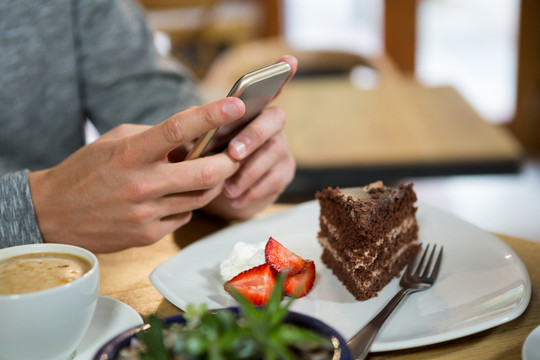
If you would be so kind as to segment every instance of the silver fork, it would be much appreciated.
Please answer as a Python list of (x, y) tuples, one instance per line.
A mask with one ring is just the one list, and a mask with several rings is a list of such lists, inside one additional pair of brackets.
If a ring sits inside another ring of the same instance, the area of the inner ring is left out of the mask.
[(348, 341), (347, 344), (352, 354), (354, 359), (364, 359), (369, 352), (371, 346), (379, 331), (389, 316), (402, 300), (408, 295), (414, 292), (422, 291), (430, 288), (436, 280), (440, 269), (443, 252), (442, 245), (432, 269), (431, 266), (434, 259), (437, 245), (434, 245), (426, 264), (424, 264), (430, 245), (428, 244), (415, 270), (414, 265), (421, 250), (422, 246), (419, 247), (415, 256), (408, 265), (400, 282), (401, 289), (376, 316)]

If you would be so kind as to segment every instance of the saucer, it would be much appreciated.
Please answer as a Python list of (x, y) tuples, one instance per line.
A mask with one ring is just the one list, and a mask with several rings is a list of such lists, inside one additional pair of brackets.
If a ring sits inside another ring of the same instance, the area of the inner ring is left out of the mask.
[(76, 355), (73, 360), (91, 360), (102, 345), (118, 334), (132, 327), (143, 324), (142, 318), (135, 310), (128, 305), (117, 300), (107, 297), (99, 296), (96, 305), (96, 309), (89, 328), (80, 345), (78, 346)]
[(537, 326), (528, 336), (525, 341), (523, 347), (522, 352), (522, 356), (523, 360), (529, 360), (540, 359), (540, 326)]

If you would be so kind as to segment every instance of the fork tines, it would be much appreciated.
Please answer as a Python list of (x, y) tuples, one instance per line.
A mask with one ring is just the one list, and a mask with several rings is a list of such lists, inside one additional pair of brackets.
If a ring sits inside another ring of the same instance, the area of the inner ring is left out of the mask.
[[(443, 246), (441, 246), (434, 264), (432, 268), (432, 263), (436, 253), (437, 248), (437, 244), (434, 244), (426, 264), (424, 264), (425, 260), (430, 248), (431, 244), (427, 244), (425, 250), (423, 251), (421, 242), (420, 245), (415, 256), (415, 259), (408, 264), (407, 271), (408, 273), (416, 277), (427, 278), (432, 281), (435, 281), (438, 275), (442, 260), (443, 250)], [(421, 257), (416, 266), (416, 270), (413, 275), (414, 264), (416, 261), (416, 259), (422, 250), (423, 252)]]

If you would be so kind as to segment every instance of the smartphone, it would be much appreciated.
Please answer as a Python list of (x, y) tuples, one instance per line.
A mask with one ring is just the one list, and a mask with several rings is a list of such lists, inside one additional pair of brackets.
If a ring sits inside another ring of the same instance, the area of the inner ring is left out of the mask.
[(291, 69), (289, 64), (285, 62), (279, 62), (248, 73), (239, 78), (226, 97), (238, 97), (244, 102), (246, 110), (244, 115), (239, 119), (231, 123), (212, 130), (200, 136), (184, 160), (191, 160), (205, 155), (218, 153), (226, 149), (231, 139), (235, 136), (251, 121), (260, 114), (265, 107), (276, 95), (285, 84), (290, 74)]

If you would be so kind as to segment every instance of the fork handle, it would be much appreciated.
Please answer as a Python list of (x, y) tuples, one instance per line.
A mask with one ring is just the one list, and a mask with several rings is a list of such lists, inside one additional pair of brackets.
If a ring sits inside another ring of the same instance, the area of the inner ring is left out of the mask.
[(406, 296), (412, 292), (410, 289), (401, 288), (399, 291), (378, 314), (347, 342), (354, 359), (360, 360), (365, 358), (369, 352), (371, 345), (384, 323), (393, 311)]

